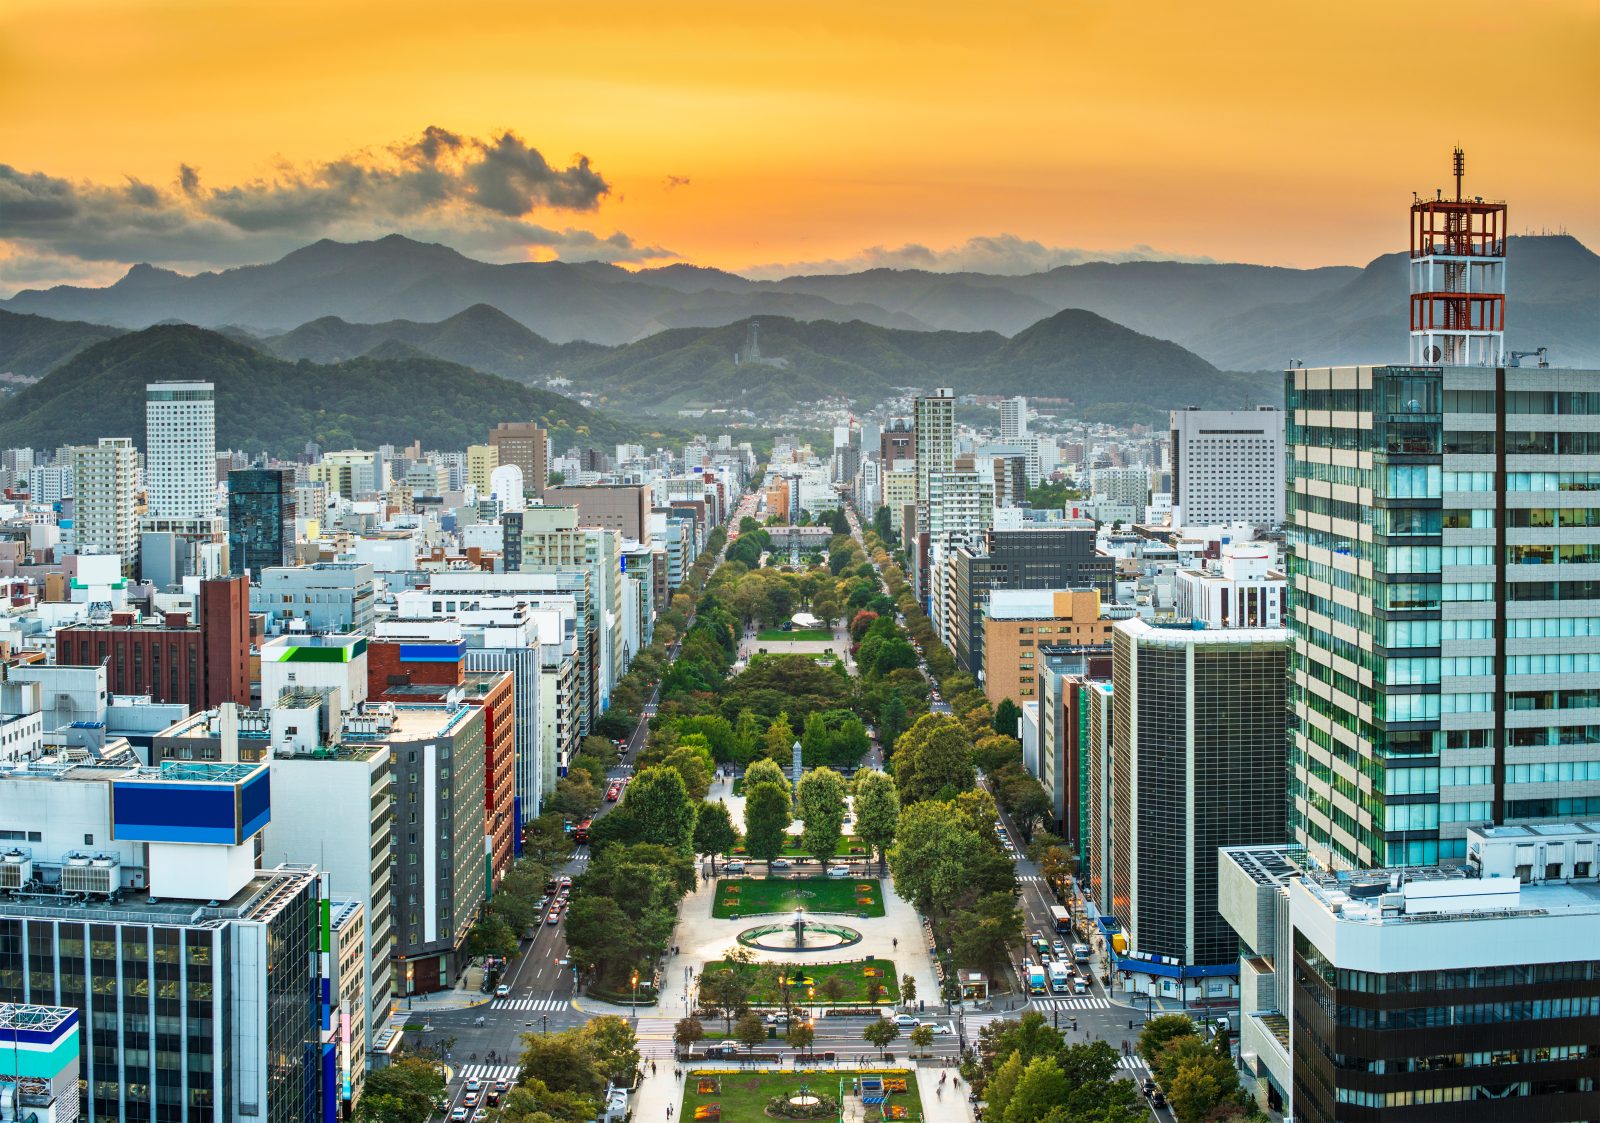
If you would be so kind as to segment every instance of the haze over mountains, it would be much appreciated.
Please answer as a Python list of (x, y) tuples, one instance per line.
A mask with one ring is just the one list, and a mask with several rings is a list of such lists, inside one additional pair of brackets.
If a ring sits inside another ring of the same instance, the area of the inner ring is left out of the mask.
[[(170, 320), (277, 335), (327, 317), (393, 328), (382, 337), (407, 340), (389, 321), (436, 323), (482, 303), (496, 309), (551, 343), (625, 344), (674, 328), (719, 327), (755, 316), (870, 324), (894, 329), (1018, 332), (1066, 308), (1084, 309), (1145, 335), (1178, 343), (1223, 370), (1278, 370), (1294, 357), (1309, 363), (1392, 361), (1405, 355), (1406, 293), (1405, 254), (1384, 255), (1367, 266), (1299, 270), (1250, 265), (1165, 262), (1087, 263), (1024, 276), (882, 270), (756, 282), (727, 272), (680, 265), (635, 272), (595, 263), (483, 263), (450, 249), (393, 235), (364, 243), (316, 242), (271, 263), (191, 276), (140, 264), (105, 289), (68, 286), (19, 292), (0, 306), (12, 311), (124, 327), (141, 327)], [(1600, 257), (1567, 235), (1511, 237), (1509, 249), (1508, 347), (1550, 346), (1553, 361), (1566, 365), (1600, 365)]]

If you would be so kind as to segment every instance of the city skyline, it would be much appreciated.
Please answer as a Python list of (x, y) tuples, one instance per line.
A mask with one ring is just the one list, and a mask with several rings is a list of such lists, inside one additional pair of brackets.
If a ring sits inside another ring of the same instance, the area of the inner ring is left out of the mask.
[[(559, 15), (484, 2), (444, 29), (420, 6), (348, 4), (316, 25), (245, 5), (172, 6), (140, 1), (116, 4), (14, 5), (0, 20), (9, 49), (0, 87), (13, 110), (0, 128), (7, 159), (0, 190), (0, 286), (4, 291), (62, 280), (109, 281), (138, 260), (195, 270), (270, 259), (318, 237), (357, 238), (396, 230), (501, 259), (613, 260), (628, 265), (684, 262), (760, 273), (885, 266), (1029, 271), (1091, 255), (1233, 260), (1300, 267), (1364, 262), (1402, 243), (1396, 213), (1405, 192), (1443, 185), (1451, 143), (1469, 150), (1468, 190), (1513, 199), (1512, 232), (1564, 229), (1591, 244), (1600, 236), (1600, 215), (1586, 190), (1600, 166), (1583, 114), (1598, 92), (1586, 60), (1600, 44), (1600, 22), (1585, 4), (1542, 4), (1501, 29), (1498, 8), (1469, 4), (1443, 29), (1426, 13), (1366, 6), (1360, 18), (1291, 14), (1265, 8), (1122, 13), (1085, 6), (1000, 13), (819, 12), (797, 28), (747, 8)], [(1442, 58), (1470, 49), (1496, 35), (1496, 90), (1464, 121), (1415, 124), (1438, 79), (1414, 48), (1424, 41)]]

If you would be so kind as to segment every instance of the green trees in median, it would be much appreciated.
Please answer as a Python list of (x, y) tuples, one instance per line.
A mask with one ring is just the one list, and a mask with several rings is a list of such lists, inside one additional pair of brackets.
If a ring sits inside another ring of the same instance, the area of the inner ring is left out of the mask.
[(950, 715), (926, 714), (898, 739), (891, 762), (902, 805), (930, 799), (947, 799), (974, 786), (975, 780), (971, 738), (959, 721)]
[(745, 821), (745, 845), (747, 853), (752, 857), (769, 863), (781, 855), (788, 826), (791, 821), (790, 798), (784, 787), (770, 781), (762, 781), (746, 788)]
[(829, 768), (816, 768), (803, 774), (797, 790), (798, 813), (803, 823), (800, 848), (821, 863), (832, 861), (842, 837), (842, 825), (846, 808), (846, 786), (843, 778)]
[(900, 1036), (899, 1026), (892, 1020), (885, 1018), (877, 1018), (867, 1024), (863, 1031), (863, 1038), (880, 1050), (886, 1049), (891, 1042)]
[(856, 832), (877, 857), (881, 868), (894, 839), (900, 808), (898, 796), (893, 779), (883, 772), (869, 770), (857, 774), (854, 781), (855, 790), (853, 803)]
[(733, 1026), (733, 1037), (749, 1051), (767, 1039), (767, 1028), (760, 1015), (752, 1011), (742, 1015)]
[(691, 853), (692, 834), (694, 826), (695, 810), (681, 774), (670, 767), (646, 768), (636, 774), (624, 790), (622, 809), (633, 822), (634, 838), (662, 844), (685, 854)]
[(744, 783), (746, 790), (760, 783), (767, 782), (774, 783), (784, 790), (786, 795), (790, 793), (790, 782), (784, 767), (774, 760), (767, 758), (763, 758), (752, 763), (744, 776)]
[(712, 874), (716, 873), (716, 859), (718, 855), (729, 853), (738, 842), (738, 833), (732, 822), (731, 815), (726, 805), (719, 801), (702, 803), (697, 814), (693, 836), (693, 846), (695, 853), (708, 856), (711, 860)]
[(366, 1078), (362, 1094), (355, 1107), (354, 1117), (364, 1123), (412, 1123), (416, 1120), (430, 1118), (437, 1098), (444, 1093), (446, 1083), (442, 1071), (433, 1063), (418, 1058), (402, 1056), (389, 1066), (373, 1070)]

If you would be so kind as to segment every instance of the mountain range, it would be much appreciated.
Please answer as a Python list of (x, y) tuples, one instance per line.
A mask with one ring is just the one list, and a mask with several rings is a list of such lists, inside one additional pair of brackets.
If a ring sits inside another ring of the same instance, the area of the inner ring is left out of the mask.
[(550, 429), (559, 449), (572, 443), (600, 445), (660, 438), (660, 432), (619, 421), (567, 398), (394, 344), (388, 353), (327, 364), (282, 359), (222, 334), (189, 325), (160, 325), (89, 344), (36, 382), (0, 400), (0, 447), (48, 447), (93, 442), (103, 436), (130, 436), (143, 445), (146, 383), (179, 377), (213, 381), (219, 403), (216, 421), (217, 447), (296, 456), (308, 440), (333, 449), (419, 441), (427, 448), (458, 449), (485, 441), (487, 428), (502, 420), (537, 420)]
[[(1066, 308), (1090, 311), (1144, 335), (1175, 342), (1222, 370), (1280, 370), (1293, 357), (1314, 364), (1393, 361), (1406, 358), (1406, 255), (1388, 254), (1361, 268), (1342, 266), (1303, 270), (1252, 265), (1149, 261), (1071, 265), (1025, 276), (883, 270), (756, 281), (718, 270), (681, 265), (635, 271), (598, 263), (485, 263), (446, 247), (393, 236), (366, 243), (316, 242), (274, 262), (190, 276), (141, 264), (104, 289), (67, 286), (21, 292), (0, 303), (0, 309), (133, 329), (172, 320), (217, 328), (237, 326), (259, 335), (279, 336), (331, 317), (380, 329), (372, 338), (404, 338), (392, 322), (438, 323), (482, 304), (494, 308), (554, 346), (582, 341), (611, 346), (636, 342), (672, 329), (721, 327), (754, 317), (865, 324), (912, 331), (992, 331), (1010, 337)], [(1508, 243), (1508, 346), (1520, 349), (1549, 346), (1553, 363), (1571, 366), (1600, 366), (1600, 258), (1569, 236), (1521, 236)], [(283, 345), (315, 350), (313, 337)]]

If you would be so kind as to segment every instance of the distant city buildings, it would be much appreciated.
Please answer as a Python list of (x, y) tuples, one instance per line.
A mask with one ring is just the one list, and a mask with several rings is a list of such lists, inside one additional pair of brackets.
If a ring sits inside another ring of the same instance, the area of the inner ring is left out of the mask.
[(1203, 410), (1191, 408), (1171, 412), (1172, 520), (1175, 526), (1245, 523), (1272, 529), (1282, 526), (1285, 513), (1285, 412), (1279, 407), (1260, 407), (1254, 410)]

